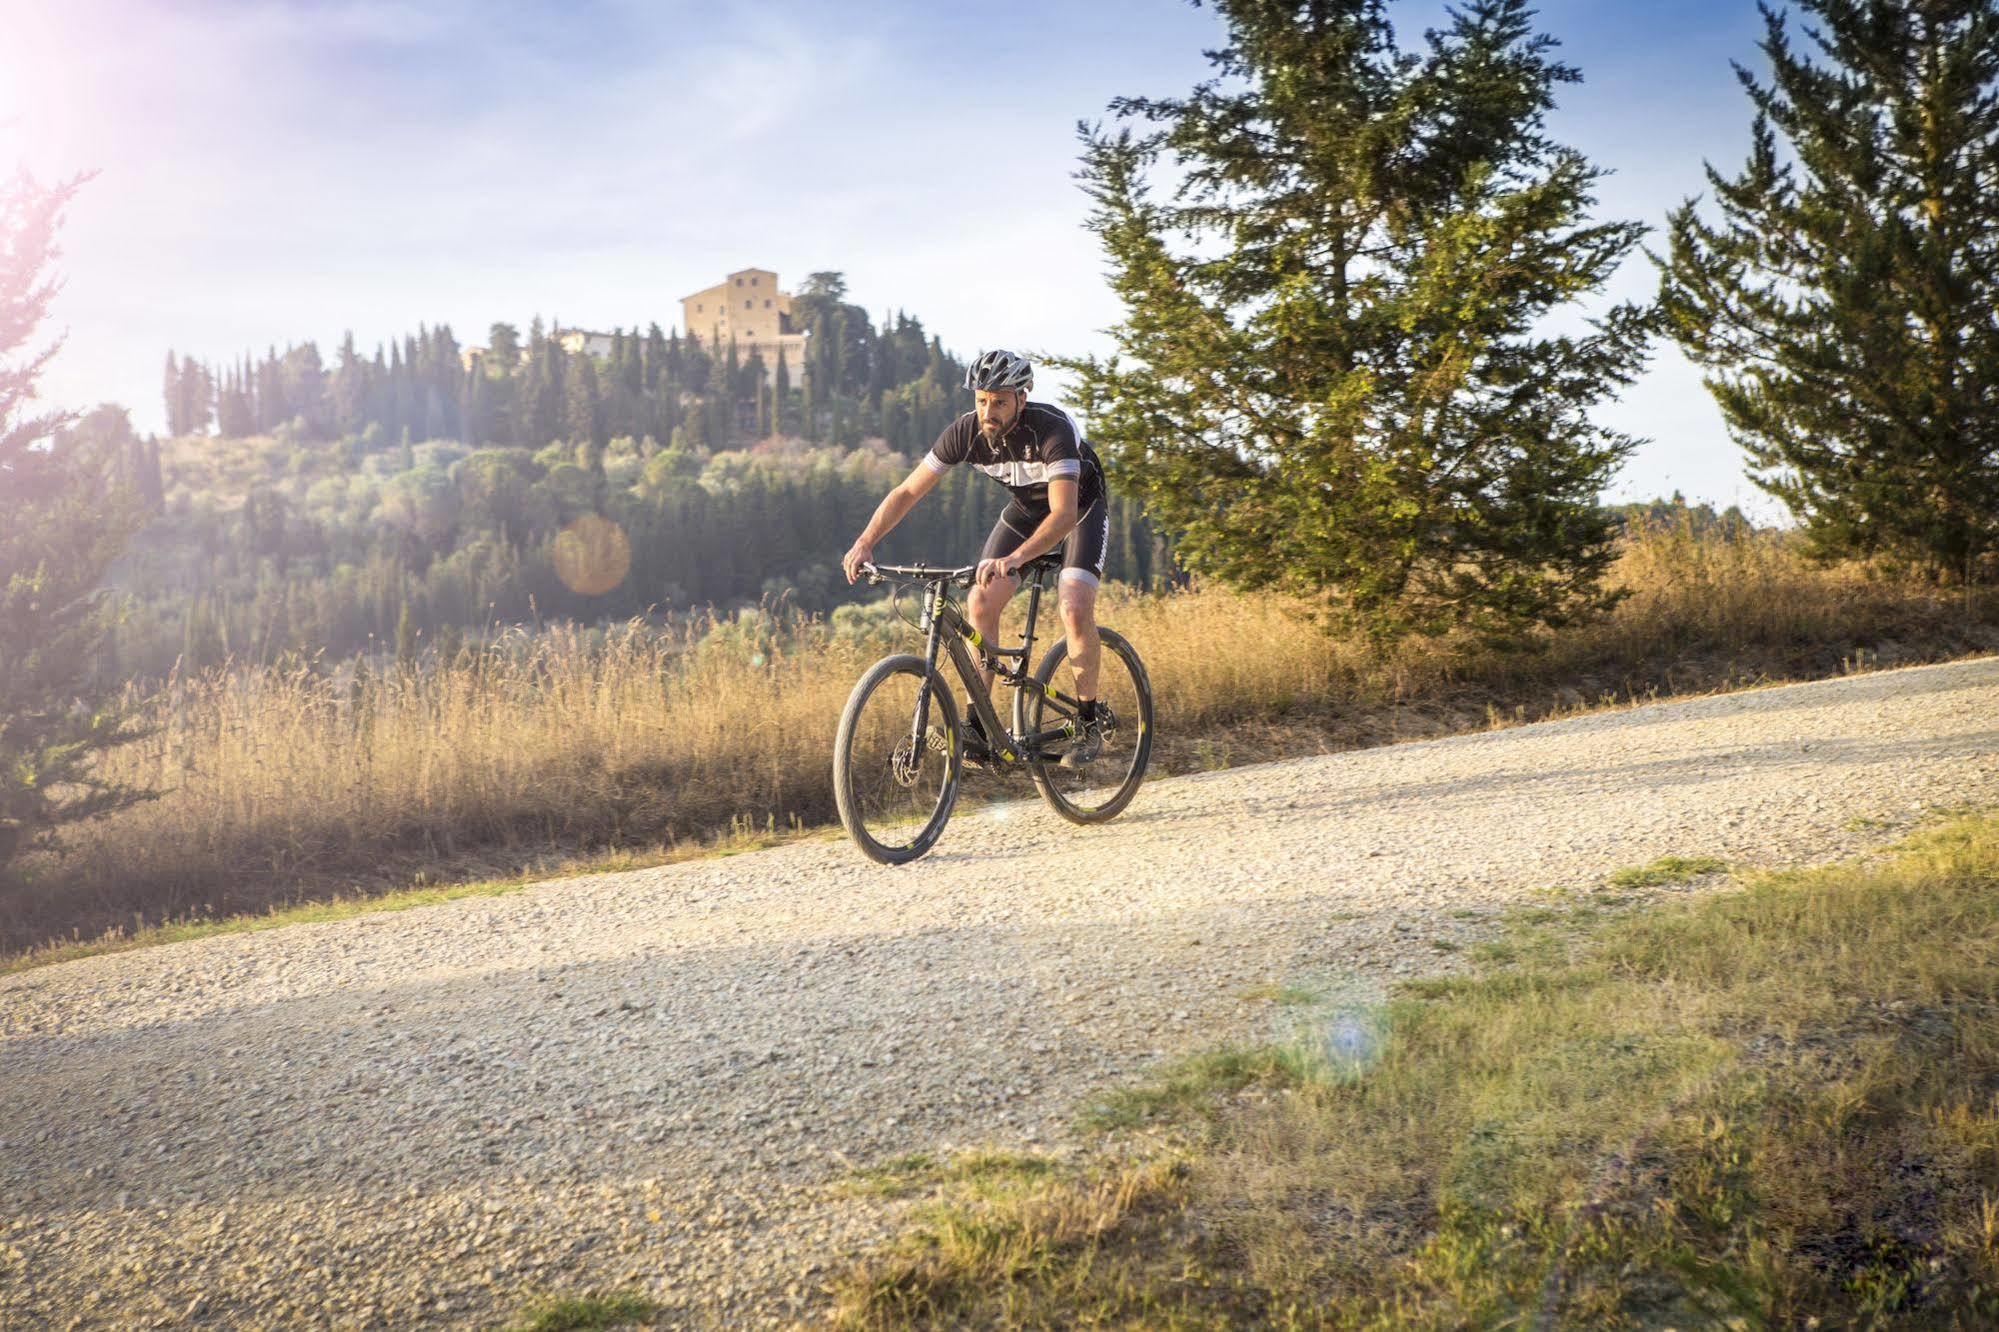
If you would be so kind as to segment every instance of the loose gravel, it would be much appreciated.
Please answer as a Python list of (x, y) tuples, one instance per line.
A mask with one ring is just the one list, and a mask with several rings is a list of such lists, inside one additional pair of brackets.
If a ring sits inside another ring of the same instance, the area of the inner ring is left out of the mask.
[(1760, 866), (1815, 862), (1878, 844), (1934, 808), (1999, 802), (1999, 658), (1585, 715), (1529, 727), (1157, 781), (1111, 826), (1076, 829), (1028, 798), (961, 812), (929, 858), (900, 870), (872, 866), (842, 840), (544, 885), (513, 895), (102, 956), (0, 978), (0, 1329), (199, 1326), (389, 1328), (504, 1325), (540, 1293), (640, 1289), (678, 1326), (769, 1326), (815, 1318), (831, 1268), (886, 1236), (902, 1207), (848, 1187), (856, 1166), (979, 1145), (1065, 1153), (1076, 1108), (1176, 1052), (1268, 1034), (1281, 1019), (1268, 987), (1373, 988), (1443, 967), (1499, 913), (1549, 887), (1596, 888), (1611, 871), (1674, 853)]

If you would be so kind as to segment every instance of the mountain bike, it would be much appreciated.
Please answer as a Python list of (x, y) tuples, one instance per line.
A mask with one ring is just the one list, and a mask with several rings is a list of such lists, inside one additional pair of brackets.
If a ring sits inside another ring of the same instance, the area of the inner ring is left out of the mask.
[[(834, 751), (835, 796), (842, 823), (865, 855), (884, 864), (908, 863), (935, 845), (955, 805), (972, 733), (939, 667), (940, 652), (950, 659), (986, 738), (982, 766), (1003, 775), (1026, 771), (1047, 803), (1065, 818), (1082, 825), (1106, 822), (1125, 810), (1143, 780), (1152, 744), (1153, 698), (1145, 668), (1136, 650), (1120, 634), (1102, 627), (1097, 711), (1104, 741), (1096, 758), (1080, 769), (1065, 768), (1059, 760), (1081, 732), (1080, 701), (1056, 686), (1054, 674), (1069, 654), (1062, 634), (1029, 674), (1040, 598), (1061, 564), (1059, 550), (1030, 561), (1020, 571), (1029, 595), (1024, 636), (1016, 648), (986, 643), (951, 595), (952, 588), (969, 588), (977, 566), (948, 569), (863, 563), (859, 568), (871, 583), (891, 582), (903, 587), (919, 588), (920, 619), (909, 623), (926, 638), (925, 654), (894, 654), (874, 664), (857, 682), (841, 716)], [(979, 687), (973, 651), (999, 682), (1014, 687), (1013, 726), (1002, 726), (987, 691)]]

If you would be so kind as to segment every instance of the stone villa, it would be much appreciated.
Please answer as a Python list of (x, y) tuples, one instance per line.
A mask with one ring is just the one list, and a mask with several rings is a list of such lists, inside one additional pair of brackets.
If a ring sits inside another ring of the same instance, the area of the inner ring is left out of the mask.
[(780, 351), (786, 362), (791, 385), (801, 384), (807, 335), (792, 326), (790, 293), (780, 291), (776, 272), (752, 268), (731, 273), (720, 283), (681, 299), (684, 330), (711, 348), (726, 348), (733, 336), (740, 356), (746, 361), (754, 351), (761, 354), (768, 377), (774, 382)]
[[(790, 293), (779, 290), (776, 272), (752, 268), (730, 273), (722, 282), (682, 299), (682, 331), (712, 349), (725, 350), (733, 337), (740, 358), (746, 362), (754, 351), (761, 354), (768, 380), (774, 385), (780, 351), (785, 359), (792, 387), (801, 385), (807, 335), (792, 326)], [(613, 334), (558, 326), (549, 335), (570, 354), (587, 353), (601, 359), (612, 354)], [(463, 348), (460, 358), (468, 372), (489, 353), (486, 347)]]

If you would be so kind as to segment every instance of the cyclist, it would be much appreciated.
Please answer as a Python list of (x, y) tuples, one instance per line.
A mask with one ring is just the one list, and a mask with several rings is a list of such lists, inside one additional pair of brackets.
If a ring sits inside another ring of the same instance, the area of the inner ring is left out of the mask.
[[(1107, 497), (1101, 463), (1070, 415), (1059, 407), (1027, 400), (1034, 373), (1026, 358), (998, 348), (979, 355), (967, 370), (964, 386), (974, 391), (974, 408), (945, 428), (930, 451), (903, 482), (890, 491), (842, 561), (849, 583), (857, 579), (860, 564), (873, 560), (873, 548), (954, 465), (966, 462), (1005, 485), (1011, 495), (980, 555), (967, 606), (968, 617), (984, 639), (996, 643), (1002, 609), (1019, 588), (1019, 568), (1060, 544), (1064, 551), (1057, 593), (1080, 710), (1081, 732), (1059, 761), (1065, 768), (1080, 769), (1098, 757), (1103, 743), (1096, 702), (1100, 653), (1095, 606), (1108, 548)], [(986, 759), (983, 727), (969, 701), (965, 711), (974, 736), (965, 756), (975, 762)], [(979, 686), (990, 697), (992, 672), (980, 662)]]

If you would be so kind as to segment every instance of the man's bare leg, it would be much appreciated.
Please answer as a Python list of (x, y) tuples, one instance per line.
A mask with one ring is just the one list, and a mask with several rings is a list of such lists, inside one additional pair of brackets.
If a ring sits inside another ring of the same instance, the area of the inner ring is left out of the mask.
[[(967, 615), (974, 627), (989, 647), (998, 643), (1001, 616), (1005, 606), (1017, 590), (1019, 579), (998, 577), (983, 587), (975, 585), (970, 589), (967, 600)], [(983, 653), (977, 656), (978, 683), (983, 695), (990, 701), (992, 673), (984, 664)]]
[(1096, 699), (1101, 655), (1101, 641), (1096, 622), (1095, 609), (1099, 585), (1087, 578), (1075, 576), (1066, 569), (1059, 581), (1059, 603), (1067, 640), (1068, 658), (1078, 699)]

